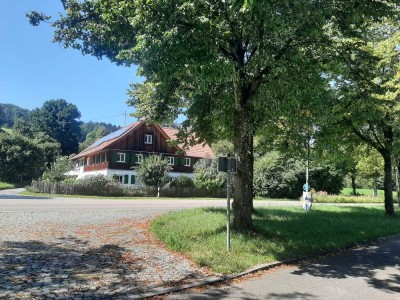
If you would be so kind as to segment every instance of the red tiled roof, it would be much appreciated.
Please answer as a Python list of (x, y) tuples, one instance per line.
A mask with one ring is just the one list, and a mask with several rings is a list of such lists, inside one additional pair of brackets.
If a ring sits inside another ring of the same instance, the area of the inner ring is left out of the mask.
[[(202, 158), (206, 157), (213, 158), (215, 157), (209, 145), (205, 144), (197, 144), (193, 146), (189, 146), (189, 147), (185, 152), (187, 156)], [(177, 139), (177, 135), (179, 131), (179, 130), (172, 128), (166, 127), (162, 127), (162, 130), (167, 134), (170, 139), (175, 140)], [(183, 147), (182, 143), (181, 145), (180, 143), (179, 147)]]

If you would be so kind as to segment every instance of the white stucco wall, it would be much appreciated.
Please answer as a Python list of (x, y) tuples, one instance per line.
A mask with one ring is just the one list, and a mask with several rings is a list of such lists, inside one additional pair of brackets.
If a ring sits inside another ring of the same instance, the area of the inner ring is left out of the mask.
[[(137, 176), (137, 174), (135, 170), (128, 170), (110, 169), (106, 169), (97, 171), (83, 172), (83, 167), (77, 178), (78, 179), (84, 178), (84, 177), (88, 176), (99, 175), (103, 175), (112, 178), (114, 174), (120, 176), (129, 175), (129, 186), (131, 183), (131, 175), (133, 175)], [(188, 177), (193, 178), (193, 173), (172, 172), (169, 172), (169, 176), (173, 178), (180, 176), (184, 176)], [(140, 184), (136, 183), (135, 186), (140, 186)]]

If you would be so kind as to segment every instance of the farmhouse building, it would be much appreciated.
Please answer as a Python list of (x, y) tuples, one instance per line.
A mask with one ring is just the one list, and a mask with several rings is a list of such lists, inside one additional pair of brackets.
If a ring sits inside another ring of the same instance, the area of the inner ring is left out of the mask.
[(121, 184), (134, 185), (139, 185), (136, 175), (136, 167), (141, 164), (146, 157), (153, 155), (160, 155), (166, 158), (171, 168), (170, 177), (185, 176), (192, 177), (193, 173), (193, 166), (200, 158), (213, 158), (214, 156), (209, 146), (200, 144), (184, 149), (179, 145), (169, 142), (177, 139), (178, 130), (166, 127), (161, 127), (155, 124), (149, 125), (141, 121), (137, 122), (122, 128), (100, 139), (71, 159), (76, 162), (76, 174), (78, 179), (86, 176), (102, 174), (108, 177), (117, 178)]

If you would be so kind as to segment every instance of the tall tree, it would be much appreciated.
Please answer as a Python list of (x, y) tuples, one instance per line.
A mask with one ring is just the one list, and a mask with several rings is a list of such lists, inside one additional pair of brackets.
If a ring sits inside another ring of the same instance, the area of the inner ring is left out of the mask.
[[(186, 116), (185, 127), (195, 132), (200, 140), (206, 139), (210, 142), (219, 137), (234, 139), (234, 148), (238, 161), (238, 171), (235, 179), (234, 210), (233, 226), (238, 229), (252, 230), (253, 166), (253, 139), (256, 132), (263, 124), (264, 113), (272, 102), (294, 101), (299, 93), (309, 93), (312, 88), (320, 86), (321, 78), (315, 58), (319, 58), (318, 50), (331, 44), (327, 30), (334, 28), (349, 37), (359, 32), (361, 27), (371, 16), (376, 17), (386, 14), (390, 8), (387, 1), (364, 1), (361, 6), (357, 0), (341, 1), (326, 0), (320, 1), (305, 0), (287, 1), (235, 0), (163, 0), (147, 1), (105, 0), (91, 1), (65, 0), (66, 15), (52, 23), (56, 30), (54, 40), (63, 44), (99, 58), (105, 56), (117, 64), (139, 65), (139, 73), (146, 78), (145, 84), (133, 84), (129, 104), (136, 107), (136, 116), (145, 117), (149, 121), (169, 122), (183, 112)], [(34, 12), (29, 14), (31, 24), (37, 25), (42, 21), (49, 20), (48, 16)]]
[(68, 155), (74, 153), (78, 150), (78, 141), (80, 134), (80, 128), (77, 120), (81, 115), (79, 111), (75, 105), (69, 103), (65, 100), (61, 99), (49, 100), (45, 102), (41, 108), (36, 109), (31, 112), (32, 129), (36, 132), (43, 132), (61, 144), (61, 151), (63, 155)]
[(29, 139), (17, 134), (8, 134), (0, 133), (0, 179), (9, 182), (17, 182), (26, 179), (36, 178), (40, 175), (45, 163), (45, 158), (40, 147)]
[(337, 70), (333, 75), (334, 88), (337, 92), (337, 96), (330, 110), (335, 112), (335, 116), (330, 115), (328, 126), (333, 126), (345, 136), (351, 134), (370, 147), (374, 148), (382, 157), (384, 162), (385, 213), (390, 216), (394, 215), (393, 196), (392, 160), (400, 143), (400, 83), (400, 24), (388, 19), (383, 22), (372, 24), (366, 32), (355, 39), (338, 38), (337, 43), (343, 46), (344, 51), (337, 54), (343, 59)]

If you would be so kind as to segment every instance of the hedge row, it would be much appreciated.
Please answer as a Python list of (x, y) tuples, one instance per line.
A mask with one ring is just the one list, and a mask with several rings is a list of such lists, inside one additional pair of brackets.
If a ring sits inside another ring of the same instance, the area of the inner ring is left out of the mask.
[[(31, 190), (35, 192), (51, 194), (77, 195), (98, 196), (117, 196), (140, 197), (157, 197), (157, 188), (149, 187), (124, 187), (117, 183), (108, 180), (104, 182), (99, 178), (90, 182), (83, 182), (80, 180), (73, 183), (63, 182), (56, 183), (41, 181), (32, 181)], [(197, 197), (224, 198), (226, 195), (226, 189), (221, 189), (211, 190), (201, 189), (194, 187), (164, 187), (160, 189), (160, 197), (177, 197), (184, 198)]]

